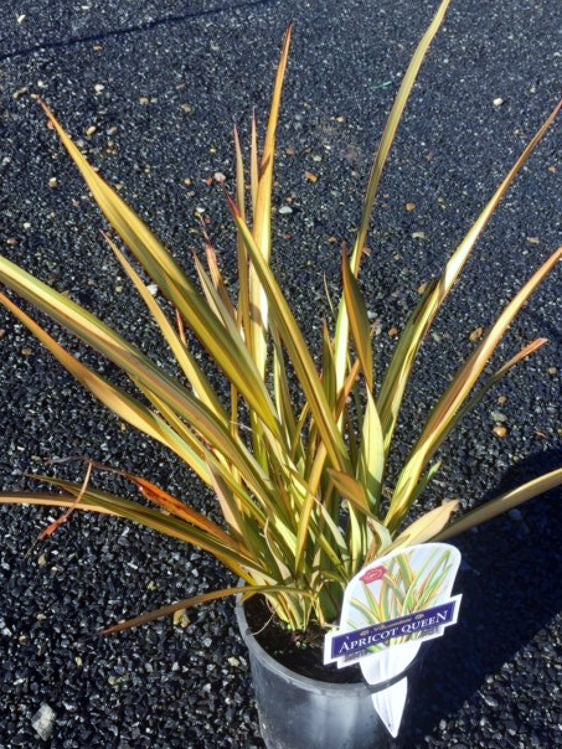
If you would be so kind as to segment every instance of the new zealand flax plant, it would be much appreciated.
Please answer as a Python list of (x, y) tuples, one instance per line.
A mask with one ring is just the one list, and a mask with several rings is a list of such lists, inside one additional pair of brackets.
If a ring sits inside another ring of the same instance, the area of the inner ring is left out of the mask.
[[(333, 330), (324, 322), (320, 372), (290, 306), (270, 268), (272, 249), (272, 195), (277, 128), (292, 31), (287, 31), (277, 71), (265, 141), (260, 155), (255, 118), (252, 126), (250, 166), (247, 172), (238, 135), (235, 130), (236, 195), (226, 196), (237, 232), (238, 283), (236, 300), (229, 291), (211, 248), (206, 251), (207, 268), (195, 257), (195, 269), (201, 292), (155, 235), (87, 161), (45, 104), (44, 111), (112, 228), (134, 259), (107, 234), (106, 241), (154, 318), (182, 373), (172, 377), (103, 321), (4, 257), (0, 258), (0, 281), (119, 367), (144, 397), (140, 400), (111, 383), (76, 359), (5, 293), (0, 300), (86, 388), (121, 419), (172, 450), (215, 493), (224, 518), (222, 526), (144, 477), (122, 474), (139, 488), (147, 503), (137, 503), (92, 487), (87, 479), (81, 484), (41, 477), (64, 493), (3, 493), (0, 501), (66, 507), (68, 511), (84, 510), (122, 517), (197, 546), (213, 555), (246, 584), (184, 600), (105, 630), (110, 633), (196, 604), (241, 592), (244, 597), (263, 593), (278, 617), (293, 630), (304, 630), (312, 619), (325, 628), (338, 619), (344, 587), (362, 566), (393, 549), (430, 540), (445, 540), (562, 483), (562, 468), (535, 479), (450, 522), (459, 502), (448, 501), (408, 523), (408, 514), (440, 466), (433, 458), (459, 420), (477, 405), (487, 390), (545, 343), (543, 337), (532, 342), (476, 387), (491, 357), (513, 319), (562, 256), (560, 247), (522, 286), (453, 378), (431, 411), (399, 473), (390, 498), (382, 490), (403, 399), (419, 348), (485, 227), (517, 175), (556, 118), (560, 103), (529, 143), (449, 259), (441, 276), (428, 285), (398, 340), (390, 365), (376, 386), (371, 328), (358, 278), (380, 181), (405, 107), (430, 44), (442, 22), (451, 0), (443, 0), (414, 54), (401, 83), (371, 169), (359, 227), (351, 254), (342, 256), (342, 293)], [(186, 327), (190, 329), (230, 384), (230, 403), (221, 399), (187, 344)], [(144, 269), (167, 302), (160, 305), (145, 285), (134, 261)]]

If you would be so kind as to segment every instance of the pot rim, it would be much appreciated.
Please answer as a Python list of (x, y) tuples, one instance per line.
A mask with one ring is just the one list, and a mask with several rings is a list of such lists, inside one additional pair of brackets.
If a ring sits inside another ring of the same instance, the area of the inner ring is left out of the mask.
[(355, 683), (336, 683), (314, 679), (300, 674), (291, 670), (280, 663), (263, 649), (250, 630), (246, 618), (242, 598), (239, 594), (236, 598), (235, 613), (239, 629), (243, 639), (251, 654), (265, 664), (267, 668), (281, 676), (286, 680), (303, 689), (316, 692), (320, 691), (329, 692), (347, 693), (350, 697), (363, 695), (368, 685), (363, 681)]

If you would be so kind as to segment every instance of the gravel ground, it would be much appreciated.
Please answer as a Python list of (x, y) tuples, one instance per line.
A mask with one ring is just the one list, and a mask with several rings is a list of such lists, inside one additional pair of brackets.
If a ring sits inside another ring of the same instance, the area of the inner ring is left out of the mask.
[[(424, 0), (273, 1), (181, 0), (98, 1), (20, 0), (0, 20), (0, 166), (2, 173), (0, 240), (5, 253), (112, 323), (161, 361), (165, 356), (156, 334), (100, 239), (101, 218), (28, 92), (41, 93), (88, 154), (188, 267), (190, 248), (202, 246), (194, 213), (203, 209), (227, 275), (234, 276), (233, 234), (220, 190), (204, 182), (218, 170), (232, 180), (231, 127), (235, 117), (246, 139), (253, 105), (264, 118), (280, 42), (289, 19), (295, 20), (296, 33), (282, 118), (276, 204), (293, 208), (278, 218), (275, 266), (311, 341), (318, 342), (325, 304), (322, 273), (337, 290), (341, 245), (356, 224), (369, 161), (406, 64), (437, 3)], [(231, 581), (218, 565), (201, 553), (123, 523), (96, 517), (74, 517), (54, 537), (27, 552), (52, 515), (38, 508), (2, 508), (3, 543), (0, 548), (0, 747), (42, 746), (31, 721), (43, 703), (51, 707), (52, 747), (261, 747), (245, 651), (234, 626), (230, 601), (195, 611), (186, 630), (166, 621), (99, 642), (79, 640), (85, 631)], [(456, 1), (421, 74), (389, 165), (362, 278), (370, 310), (380, 322), (379, 364), (389, 361), (389, 328), (402, 326), (420, 284), (436, 274), (498, 182), (556, 102), (560, 78), (562, 5), (541, 0)], [(560, 491), (549, 496), (458, 540), (465, 559), (457, 587), (464, 595), (460, 623), (427, 649), (424, 678), (403, 736), (405, 747), (562, 747), (560, 703), (561, 598)], [(106, 414), (9, 316), (0, 310), (2, 419), (0, 478), (3, 488), (29, 488), (26, 471), (46, 471), (78, 479), (84, 470), (74, 462), (45, 467), (44, 460), (83, 454), (146, 476), (213, 513), (215, 503), (174, 459)], [(427, 501), (459, 496), (465, 508), (561, 463), (560, 372), (561, 368), (560, 270), (547, 281), (517, 321), (495, 361), (504, 361), (530, 339), (544, 333), (551, 343), (500, 386), (449, 442), (446, 465)], [(538, 149), (483, 238), (421, 358), (400, 435), (406, 448), (415, 435), (410, 428), (472, 346), (467, 333), (488, 324), (526, 277), (560, 242), (560, 123)], [(503, 440), (491, 433), (501, 411), (509, 432)], [(113, 369), (85, 351), (84, 358), (120, 381)]]

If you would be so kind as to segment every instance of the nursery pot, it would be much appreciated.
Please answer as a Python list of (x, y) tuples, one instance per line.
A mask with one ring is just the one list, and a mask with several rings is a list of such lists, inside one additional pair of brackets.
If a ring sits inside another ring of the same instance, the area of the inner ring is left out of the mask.
[[(242, 637), (249, 651), (250, 663), (262, 737), (268, 749), (380, 749), (388, 749), (401, 746), (389, 734), (373, 706), (372, 694), (389, 686), (394, 680), (374, 686), (362, 682), (343, 684), (316, 680), (296, 673), (279, 663), (264, 650), (250, 631), (243, 605), (238, 598), (236, 606), (236, 617)], [(406, 674), (411, 675), (412, 668), (399, 674), (401, 679)]]

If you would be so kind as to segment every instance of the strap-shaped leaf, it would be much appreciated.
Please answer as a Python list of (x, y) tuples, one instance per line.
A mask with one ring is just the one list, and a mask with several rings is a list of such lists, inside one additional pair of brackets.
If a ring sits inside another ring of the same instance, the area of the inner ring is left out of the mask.
[(432, 283), (411, 318), (399, 341), (388, 369), (384, 378), (378, 402), (385, 438), (385, 445), (388, 452), (397, 420), (405, 389), (420, 346), (434, 319), (462, 270), (481, 233), (487, 225), (504, 196), (533, 151), (556, 119), (562, 106), (561, 100), (536, 133), (465, 236), (447, 263), (437, 288)]
[(456, 521), (439, 533), (433, 540), (438, 541), (446, 541), (471, 528), (486, 522), (516, 507), (533, 498), (562, 485), (562, 467), (561, 467), (523, 484), (515, 489), (507, 492), (494, 499), (487, 502)]
[(361, 438), (357, 477), (367, 490), (371, 512), (376, 513), (382, 489), (382, 482), (385, 464), (384, 444), (382, 430), (379, 417), (373, 396), (367, 390), (367, 400), (361, 433)]
[(219, 540), (234, 547), (239, 547), (238, 543), (214, 522), (191, 507), (162, 489), (147, 479), (125, 472), (117, 471), (118, 475), (122, 476), (136, 485), (144, 497), (169, 513), (209, 533)]
[[(355, 243), (351, 260), (351, 269), (354, 276), (358, 276), (362, 256), (364, 251), (374, 206), (381, 178), (405, 108), (427, 52), (444, 19), (451, 0), (442, 0), (440, 5), (430, 25), (417, 46), (402, 80), (400, 87), (390, 113), (372, 166), (363, 207), (359, 231)], [(345, 375), (349, 328), (349, 321), (344, 305), (340, 304), (338, 314), (335, 343), (336, 367), (338, 386), (342, 385)]]
[(190, 466), (205, 483), (210, 484), (210, 477), (199, 445), (193, 435), (189, 441), (168, 426), (165, 421), (148, 409), (141, 403), (91, 370), (74, 357), (59, 344), (28, 315), (3, 294), (0, 293), (0, 302), (16, 316), (78, 381), (116, 415), (135, 428), (168, 447)]
[(260, 563), (215, 539), (211, 534), (170, 515), (165, 514), (158, 510), (151, 509), (109, 493), (88, 487), (80, 503), (75, 506), (74, 500), (82, 485), (42, 476), (40, 480), (51, 484), (68, 492), (68, 496), (43, 493), (26, 493), (11, 494), (6, 492), (0, 493), (0, 504), (31, 504), (47, 506), (72, 507), (76, 510), (100, 512), (106, 514), (112, 514), (137, 523), (163, 534), (194, 545), (212, 554), (237, 574), (244, 568), (260, 570)]
[(49, 119), (93, 194), (95, 200), (111, 225), (167, 298), (173, 303), (217, 364), (243, 395), (251, 407), (259, 413), (262, 420), (275, 432), (279, 428), (275, 418), (275, 411), (263, 382), (241, 337), (229, 335), (201, 297), (194, 286), (149, 228), (122, 199), (94, 170), (47, 107), (43, 105)]
[(104, 636), (113, 634), (142, 625), (163, 617), (169, 616), (179, 610), (192, 608), (199, 605), (239, 594), (243, 600), (258, 594), (281, 597), (296, 594), (300, 596), (309, 597), (309, 593), (298, 588), (278, 585), (255, 585), (241, 586), (214, 591), (182, 600), (109, 627), (97, 633)]
[(154, 393), (192, 425), (204, 439), (240, 470), (249, 487), (259, 496), (264, 505), (271, 508), (271, 485), (269, 479), (245, 445), (235, 440), (226, 426), (220, 422), (206, 406), (135, 348), (97, 318), (79, 305), (35, 278), (0, 255), (0, 278), (15, 291), (41, 309), (122, 369), (133, 379), (141, 383), (146, 390)]
[(385, 522), (390, 529), (395, 529), (408, 510), (419, 479), (428, 461), (449, 433), (454, 423), (455, 415), (465, 402), (493, 353), (516, 315), (541, 283), (554, 268), (562, 256), (561, 246), (550, 257), (532, 276), (506, 307), (478, 347), (461, 368), (433, 410), (398, 479)]
[(459, 500), (452, 500), (424, 514), (405, 529), (394, 541), (386, 553), (405, 547), (423, 543), (433, 539), (444, 529), (449, 522), (451, 516), (456, 510), (459, 504)]
[(318, 431), (326, 445), (328, 455), (334, 467), (345, 470), (349, 467), (349, 460), (344, 442), (332, 415), (316, 369), (303, 335), (283, 294), (272, 272), (255, 243), (252, 235), (233, 201), (229, 197), (229, 205), (237, 225), (240, 229), (253, 265), (267, 294), (272, 313), (275, 317), (276, 324), (311, 409)]
[(478, 405), (491, 388), (499, 382), (509, 373), (511, 369), (519, 364), (532, 355), (549, 341), (545, 338), (538, 338), (527, 345), (489, 377), (488, 379), (478, 392), (474, 394), (462, 409), (458, 413), (453, 424), (453, 428), (463, 418)]
[(135, 270), (112, 240), (105, 235), (107, 242), (142, 298), (155, 320), (163, 336), (169, 345), (177, 361), (193, 388), (194, 392), (213, 412), (224, 424), (228, 423), (228, 418), (216, 394), (194, 358), (183, 343), (164, 313)]
[(371, 504), (364, 484), (348, 474), (331, 469), (327, 469), (337, 491), (355, 507), (364, 514), (371, 515)]
[[(276, 75), (265, 141), (261, 160), (254, 213), (252, 231), (256, 246), (265, 262), (269, 263), (271, 252), (271, 214), (276, 135), (279, 118), (282, 91), (288, 62), (288, 58), (292, 35), (292, 27), (289, 26), (286, 33)], [(251, 324), (250, 347), (258, 372), (264, 378), (267, 354), (268, 296), (262, 287), (259, 275), (251, 263), (250, 268), (250, 314)]]
[(372, 393), (374, 385), (374, 378), (373, 355), (371, 341), (371, 331), (366, 308), (358, 281), (351, 271), (347, 255), (344, 251), (342, 258), (342, 271), (344, 298), (352, 335), (356, 351), (359, 358), (366, 381), (368, 390)]

